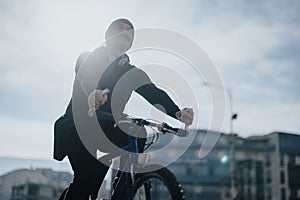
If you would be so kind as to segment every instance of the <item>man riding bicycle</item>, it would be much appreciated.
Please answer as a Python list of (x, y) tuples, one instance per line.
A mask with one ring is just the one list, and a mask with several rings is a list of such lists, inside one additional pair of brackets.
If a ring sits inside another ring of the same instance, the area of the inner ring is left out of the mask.
[[(100, 135), (92, 128), (93, 124), (93, 119), (88, 114), (88, 110), (94, 111), (98, 110), (110, 113), (123, 113), (125, 107), (133, 91), (138, 93), (153, 105), (170, 116), (181, 121), (187, 125), (191, 125), (193, 121), (193, 110), (189, 108), (179, 109), (166, 92), (156, 87), (145, 72), (129, 63), (129, 58), (125, 53), (129, 50), (132, 45), (134, 34), (134, 28), (132, 23), (126, 19), (117, 19), (110, 24), (105, 35), (106, 42), (105, 46), (100, 47), (91, 52), (86, 52), (80, 55), (77, 61), (75, 70), (76, 74), (73, 86), (72, 98), (66, 110), (65, 116), (72, 123), (76, 125), (70, 128), (66, 144), (67, 154), (74, 173), (74, 178), (68, 189), (63, 194), (60, 199), (73, 200), (87, 200), (90, 198), (93, 200), (97, 198), (98, 191), (109, 167), (96, 159), (96, 151), (98, 149), (104, 152), (112, 152), (114, 148), (126, 146), (129, 142), (127, 133), (122, 128), (115, 126), (113, 121), (103, 120), (98, 120), (104, 135)], [(139, 153), (143, 151), (146, 138), (146, 133), (144, 129), (140, 129), (141, 136), (138, 140), (138, 147)], [(115, 145), (106, 145), (112, 143)], [(84, 133), (84, 137), (80, 136)]]

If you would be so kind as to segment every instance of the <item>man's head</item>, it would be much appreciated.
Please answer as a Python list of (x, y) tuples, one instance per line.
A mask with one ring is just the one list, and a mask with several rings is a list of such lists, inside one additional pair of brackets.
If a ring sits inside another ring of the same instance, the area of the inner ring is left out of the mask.
[(106, 43), (107, 47), (116, 52), (117, 53), (125, 53), (132, 45), (134, 34), (134, 29), (133, 25), (129, 20), (122, 18), (114, 21), (110, 24), (105, 34)]

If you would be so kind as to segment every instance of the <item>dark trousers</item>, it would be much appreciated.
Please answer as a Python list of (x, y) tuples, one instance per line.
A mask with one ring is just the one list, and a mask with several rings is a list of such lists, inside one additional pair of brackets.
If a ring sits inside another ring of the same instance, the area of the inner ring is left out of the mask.
[[(89, 200), (90, 196), (92, 200), (96, 200), (98, 192), (101, 185), (109, 168), (108, 166), (100, 162), (93, 156), (97, 155), (92, 155), (85, 147), (79, 138), (75, 130), (75, 132), (68, 142), (68, 158), (74, 172), (74, 178), (68, 189), (63, 193), (59, 200)], [(119, 129), (113, 131), (114, 133), (110, 132), (110, 135), (114, 136), (111, 138), (109, 137), (110, 140), (115, 143), (119, 146), (124, 146), (130, 143), (129, 142), (128, 135), (123, 132)], [(143, 151), (146, 139), (138, 139), (138, 145), (139, 153)], [(147, 132), (143, 129), (140, 130), (144, 136)], [(124, 158), (126, 159), (126, 157), (121, 159), (124, 163)]]
[(92, 200), (96, 199), (100, 187), (107, 172), (109, 167), (104, 164), (100, 162), (92, 155), (90, 153), (84, 146), (80, 140), (78, 136), (76, 136), (72, 138), (71, 137), (68, 146), (68, 158), (74, 173), (74, 177), (72, 182), (67, 190), (66, 194), (62, 195), (61, 199), (66, 200), (88, 200), (90, 196)]

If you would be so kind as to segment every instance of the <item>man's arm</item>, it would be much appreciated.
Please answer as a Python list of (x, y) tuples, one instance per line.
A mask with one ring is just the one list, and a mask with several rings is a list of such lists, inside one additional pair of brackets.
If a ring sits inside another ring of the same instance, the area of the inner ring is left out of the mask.
[(177, 119), (176, 114), (176, 112), (180, 111), (179, 107), (178, 107), (168, 95), (166, 92), (158, 88), (152, 83), (148, 83), (138, 88), (136, 91), (138, 93), (142, 96), (150, 103), (163, 112), (176, 119)]
[(141, 95), (150, 103), (163, 112), (165, 112), (170, 116), (174, 118), (179, 120), (184, 123), (188, 126), (192, 124), (194, 115), (193, 109), (189, 108), (185, 108), (181, 110), (179, 108), (168, 95), (166, 92), (156, 87), (154, 83), (153, 84), (147, 74), (143, 71), (134, 67), (134, 69), (137, 73), (135, 77), (139, 77), (137, 81), (140, 87), (138, 87), (135, 91)]

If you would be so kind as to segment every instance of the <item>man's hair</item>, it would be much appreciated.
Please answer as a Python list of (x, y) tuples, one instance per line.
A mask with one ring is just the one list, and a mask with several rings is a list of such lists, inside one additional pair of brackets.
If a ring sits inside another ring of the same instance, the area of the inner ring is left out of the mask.
[(112, 33), (111, 32), (116, 25), (120, 23), (125, 23), (131, 27), (131, 29), (134, 29), (134, 27), (132, 23), (127, 19), (123, 18), (119, 18), (121, 19), (117, 19), (112, 22), (107, 29), (106, 33), (105, 34), (105, 39), (108, 39), (111, 35)]

